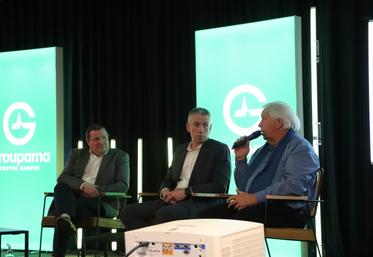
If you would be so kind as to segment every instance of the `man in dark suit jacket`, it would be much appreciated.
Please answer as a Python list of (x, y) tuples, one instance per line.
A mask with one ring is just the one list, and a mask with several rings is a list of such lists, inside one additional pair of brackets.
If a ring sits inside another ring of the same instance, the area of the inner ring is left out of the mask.
[[(74, 221), (84, 218), (97, 215), (98, 204), (97, 199), (100, 192), (127, 192), (129, 185), (129, 157), (127, 153), (118, 149), (109, 149), (108, 133), (104, 127), (97, 124), (93, 124), (88, 127), (86, 131), (86, 139), (89, 149), (75, 149), (71, 151), (67, 164), (57, 180), (58, 182), (54, 190), (54, 204), (56, 216), (56, 227), (54, 235), (53, 250), (53, 256), (58, 257), (65, 256), (68, 239), (69, 235), (76, 232)], [(117, 216), (119, 207), (117, 201), (111, 201), (103, 199), (100, 206), (102, 215), (108, 217), (113, 217)]]
[(205, 108), (194, 108), (189, 113), (186, 128), (192, 138), (190, 142), (179, 146), (175, 151), (173, 161), (168, 173), (162, 182), (159, 191), (160, 199), (152, 201), (146, 201), (142, 203), (131, 204), (123, 208), (119, 216), (129, 230), (174, 220), (192, 218), (196, 217), (199, 212), (207, 207), (217, 204), (216, 200), (189, 200), (192, 192), (203, 192), (226, 193), (229, 185), (231, 170), (230, 153), (229, 148), (225, 144), (209, 138), (209, 133), (211, 128), (210, 113)]

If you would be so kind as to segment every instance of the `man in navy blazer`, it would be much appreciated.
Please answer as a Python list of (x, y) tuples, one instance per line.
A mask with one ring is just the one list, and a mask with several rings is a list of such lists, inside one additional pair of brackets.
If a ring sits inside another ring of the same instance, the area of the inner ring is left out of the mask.
[[(58, 182), (54, 190), (54, 204), (56, 216), (56, 226), (54, 235), (53, 250), (53, 256), (58, 257), (65, 256), (68, 237), (77, 231), (74, 222), (83, 218), (97, 215), (98, 203), (97, 198), (100, 192), (127, 192), (129, 185), (129, 157), (127, 153), (119, 149), (110, 149), (107, 130), (101, 125), (93, 124), (88, 127), (86, 131), (86, 139), (89, 149), (73, 149), (70, 154), (66, 166), (57, 180)], [(111, 217), (117, 216), (119, 206), (116, 200), (111, 200), (102, 199), (100, 208), (102, 216)]]
[(209, 138), (209, 134), (211, 127), (211, 121), (209, 111), (203, 108), (194, 108), (189, 113), (186, 128), (191, 137), (191, 141), (181, 145), (175, 150), (173, 160), (168, 172), (161, 184), (159, 191), (159, 195), (160, 199), (127, 205), (121, 212), (119, 216), (128, 230), (139, 228), (146, 226), (174, 220), (192, 218), (196, 217), (199, 212), (205, 208), (216, 204), (219, 202), (210, 199), (198, 200), (193, 199), (189, 201), (192, 192), (226, 193), (229, 185), (231, 170), (230, 151), (227, 145), (215, 140)]

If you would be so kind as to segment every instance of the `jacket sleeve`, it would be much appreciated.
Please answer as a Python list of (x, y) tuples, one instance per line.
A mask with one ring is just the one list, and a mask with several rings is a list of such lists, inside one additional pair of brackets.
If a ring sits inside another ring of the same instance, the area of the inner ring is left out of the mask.
[(99, 183), (99, 192), (127, 192), (129, 187), (130, 176), (129, 155), (125, 152), (118, 149), (110, 164), (108, 169), (112, 170), (112, 179), (108, 178), (108, 183), (102, 182), (104, 183)]
[(227, 193), (229, 186), (231, 174), (231, 164), (230, 151), (227, 145), (216, 141), (210, 141), (206, 146), (205, 153), (202, 153), (199, 165), (201, 165), (193, 173), (191, 179), (189, 182), (189, 186), (191, 187), (193, 192), (210, 193)]
[(68, 159), (62, 172), (58, 178), (57, 181), (60, 183), (64, 183), (68, 184), (71, 188), (75, 190), (79, 190), (81, 185), (85, 182), (81, 179), (84, 173), (84, 166), (80, 164), (79, 160), (82, 154), (82, 150), (74, 149), (70, 151), (70, 153)]

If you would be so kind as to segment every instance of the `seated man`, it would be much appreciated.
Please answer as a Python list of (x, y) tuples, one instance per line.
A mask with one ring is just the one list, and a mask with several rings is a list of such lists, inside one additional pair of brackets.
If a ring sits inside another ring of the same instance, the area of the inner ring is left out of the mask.
[[(93, 124), (88, 127), (86, 131), (86, 139), (89, 149), (73, 149), (70, 154), (69, 158), (65, 167), (61, 174), (58, 178), (58, 182), (54, 190), (54, 204), (56, 216), (56, 225), (53, 244), (53, 256), (58, 257), (65, 256), (69, 235), (76, 232), (74, 221), (87, 217), (96, 216), (98, 208), (97, 198), (100, 192), (127, 192), (129, 185), (129, 157), (127, 153), (118, 149), (109, 149), (108, 133), (102, 125)], [(116, 217), (118, 213), (118, 201), (103, 199), (100, 206), (102, 216), (111, 217)]]
[(161, 199), (128, 205), (122, 210), (119, 216), (129, 231), (130, 230), (174, 220), (191, 218), (196, 217), (198, 212), (209, 206), (217, 204), (216, 200), (199, 200), (188, 201), (192, 192), (206, 192), (225, 193), (229, 185), (231, 171), (230, 156), (230, 152), (227, 145), (209, 138), (209, 133), (211, 128), (210, 113), (205, 108), (194, 108), (189, 113), (186, 128), (191, 137), (191, 141), (176, 148), (172, 164), (159, 189)]
[[(200, 213), (198, 217), (207, 218), (223, 218), (236, 219), (264, 223), (265, 215), (265, 204), (266, 194), (307, 196), (312, 200), (315, 196), (315, 173), (319, 166), (319, 160), (310, 143), (296, 133), (300, 127), (300, 120), (287, 104), (280, 102), (274, 102), (265, 105), (261, 115), (262, 119), (259, 124), (263, 137), (267, 142), (255, 152), (248, 163), (247, 158), (250, 148), (248, 143), (235, 149), (236, 163), (234, 174), (237, 187), (237, 195), (230, 197), (228, 203), (209, 208)], [(298, 203), (288, 203), (271, 206), (270, 210), (271, 214), (268, 220), (268, 225), (276, 227), (304, 227), (305, 223), (304, 210), (305, 206)]]

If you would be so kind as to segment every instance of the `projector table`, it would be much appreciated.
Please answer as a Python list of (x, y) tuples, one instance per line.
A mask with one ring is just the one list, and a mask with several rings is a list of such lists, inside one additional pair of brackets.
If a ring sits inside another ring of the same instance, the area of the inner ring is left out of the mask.
[(27, 257), (28, 257), (28, 248), (29, 234), (28, 230), (8, 229), (10, 228), (0, 228), (0, 248), (1, 246), (1, 239), (2, 235), (11, 235), (24, 234), (24, 256)]

